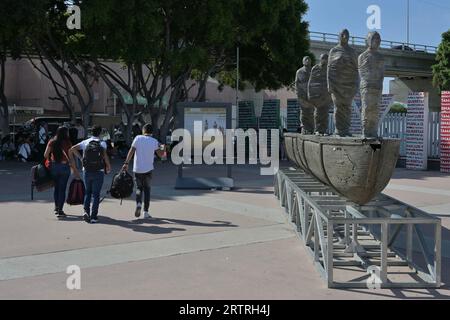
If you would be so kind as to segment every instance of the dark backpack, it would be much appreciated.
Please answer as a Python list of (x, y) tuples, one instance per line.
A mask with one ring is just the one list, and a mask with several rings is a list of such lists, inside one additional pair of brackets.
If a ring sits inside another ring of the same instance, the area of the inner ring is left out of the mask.
[(66, 203), (72, 206), (78, 205), (82, 205), (84, 203), (85, 191), (85, 187), (83, 181), (75, 179), (71, 182), (71, 184), (69, 188), (69, 194), (68, 192)]
[(36, 188), (38, 192), (42, 192), (54, 187), (54, 181), (48, 168), (46, 168), (44, 164), (40, 164), (38, 165), (33, 167), (31, 171), (32, 179), (32, 187), (36, 187)]
[(100, 141), (94, 140), (89, 143), (84, 151), (83, 160), (83, 166), (87, 172), (94, 172), (99, 171), (104, 169), (103, 149), (101, 145)]
[(133, 193), (134, 188), (134, 184), (133, 177), (126, 171), (122, 171), (118, 173), (113, 177), (111, 188), (109, 193), (110, 193), (113, 198), (120, 199), (125, 199), (130, 197)]

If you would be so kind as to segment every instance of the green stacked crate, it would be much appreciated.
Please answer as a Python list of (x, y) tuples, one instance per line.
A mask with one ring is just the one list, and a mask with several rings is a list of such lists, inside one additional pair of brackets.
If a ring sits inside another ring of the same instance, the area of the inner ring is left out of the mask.
[[(259, 129), (268, 129), (266, 130), (275, 129), (280, 129), (280, 100), (265, 100), (263, 106), (262, 112), (259, 123)], [(271, 133), (272, 132), (268, 131), (267, 141), (268, 145), (269, 153), (271, 149)]]
[(263, 106), (259, 127), (261, 129), (279, 129), (280, 127), (280, 100), (265, 100)]
[(288, 99), (287, 102), (287, 131), (290, 132), (297, 132), (297, 131), (300, 127), (300, 117), (298, 100), (296, 99)]
[(256, 129), (257, 127), (257, 122), (255, 114), (254, 106), (254, 102), (252, 101), (240, 101), (239, 103), (238, 114), (238, 125), (240, 129), (247, 130), (251, 128)]

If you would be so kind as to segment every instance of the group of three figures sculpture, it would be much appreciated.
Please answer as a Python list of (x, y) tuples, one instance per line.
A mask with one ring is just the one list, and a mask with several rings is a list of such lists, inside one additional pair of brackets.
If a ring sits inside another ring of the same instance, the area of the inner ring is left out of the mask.
[[(339, 44), (320, 57), (320, 62), (312, 68), (309, 56), (303, 59), (304, 66), (296, 73), (296, 86), (301, 113), (302, 133), (286, 133), (284, 141), (289, 159), (307, 174), (329, 187), (347, 200), (359, 205), (367, 204), (385, 188), (392, 176), (399, 156), (400, 139), (378, 138), (379, 108), (382, 92), (384, 73), (384, 59), (378, 51), (381, 43), (381, 38), (378, 32), (370, 32), (367, 37), (367, 49), (358, 57), (355, 50), (349, 46), (350, 36), (348, 30), (343, 30), (340, 35)], [(362, 136), (351, 136), (352, 104), (359, 89), (362, 107)], [(328, 136), (329, 110), (334, 105), (335, 136)]]
[(346, 28), (340, 34), (339, 44), (330, 50), (329, 55), (323, 53), (320, 58), (320, 63), (311, 68), (311, 57), (303, 57), (303, 67), (296, 72), (296, 89), (301, 112), (302, 133), (325, 135), (328, 130), (328, 115), (330, 107), (334, 103), (334, 112), (335, 134), (342, 137), (350, 136), (352, 104), (359, 88), (361, 96), (363, 137), (377, 137), (378, 131), (379, 113), (378, 109), (383, 87), (384, 71), (384, 59), (378, 50), (381, 43), (381, 35), (377, 32), (370, 32), (366, 40), (368, 48), (358, 58), (354, 49), (349, 46), (349, 32)]

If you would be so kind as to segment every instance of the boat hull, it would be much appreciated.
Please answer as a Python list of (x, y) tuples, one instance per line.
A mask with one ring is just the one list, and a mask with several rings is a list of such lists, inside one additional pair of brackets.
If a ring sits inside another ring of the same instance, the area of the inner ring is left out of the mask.
[(359, 205), (364, 205), (385, 189), (393, 174), (399, 156), (400, 140), (396, 139), (365, 139), (354, 137), (326, 137), (288, 133), (285, 137), (286, 150), (289, 159), (302, 169), (333, 189), (342, 196)]

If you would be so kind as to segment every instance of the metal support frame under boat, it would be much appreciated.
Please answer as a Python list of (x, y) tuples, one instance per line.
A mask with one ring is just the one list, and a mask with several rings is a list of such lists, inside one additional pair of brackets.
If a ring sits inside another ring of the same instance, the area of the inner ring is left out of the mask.
[[(377, 266), (379, 274), (377, 281), (380, 288), (439, 288), (441, 284), (441, 220), (411, 206), (383, 194), (379, 195), (367, 205), (359, 206), (344, 199), (327, 186), (301, 170), (291, 168), (289, 169), (280, 169), (275, 178), (275, 194), (286, 211), (298, 235), (302, 239), (307, 250), (313, 257), (315, 265), (330, 288), (368, 288), (369, 271), (373, 271), (372, 266)], [(335, 280), (337, 268), (355, 268), (364, 271), (364, 276), (344, 281)], [(432, 248), (428, 246), (424, 233), (421, 228), (425, 226), (431, 230)], [(408, 271), (407, 272), (389, 271), (394, 268)]]

